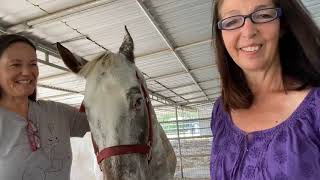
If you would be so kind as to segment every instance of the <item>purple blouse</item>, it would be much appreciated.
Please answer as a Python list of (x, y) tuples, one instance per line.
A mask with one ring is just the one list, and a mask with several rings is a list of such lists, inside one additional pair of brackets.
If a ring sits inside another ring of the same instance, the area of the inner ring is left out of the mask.
[(228, 113), (224, 111), (220, 99), (215, 102), (212, 114), (211, 126), (213, 137), (210, 164), (210, 170), (211, 180), (251, 180), (249, 179), (259, 180), (320, 180), (320, 88), (312, 88), (308, 94), (295, 111), (291, 114), (289, 118), (280, 124), (272, 128), (260, 131), (250, 133), (246, 133), (235, 126), (232, 121)]

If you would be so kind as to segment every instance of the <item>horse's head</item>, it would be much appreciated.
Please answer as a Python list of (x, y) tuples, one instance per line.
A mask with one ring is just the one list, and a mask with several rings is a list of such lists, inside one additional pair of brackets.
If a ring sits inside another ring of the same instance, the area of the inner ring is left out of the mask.
[[(74, 55), (67, 49), (59, 44), (57, 46), (62, 59), (70, 70), (86, 79), (86, 83), (84, 103), (93, 136), (100, 151), (105, 148), (119, 145), (146, 144), (148, 140), (148, 113), (137, 75), (142, 79), (145, 87), (143, 77), (134, 64), (134, 46), (133, 41), (129, 33), (126, 28), (126, 35), (118, 53), (113, 53), (108, 50), (93, 60), (88, 62)], [(104, 160), (100, 164), (104, 172), (104, 176), (109, 180), (118, 179), (148, 179), (148, 160), (144, 154), (138, 154), (136, 153), (117, 156), (113, 156)]]

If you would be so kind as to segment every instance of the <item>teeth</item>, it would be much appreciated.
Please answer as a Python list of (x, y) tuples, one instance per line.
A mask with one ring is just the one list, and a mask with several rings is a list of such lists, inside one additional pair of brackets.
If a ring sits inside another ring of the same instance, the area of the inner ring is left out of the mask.
[(20, 80), (22, 81), (16, 81), (19, 83), (24, 84), (28, 84), (32, 81), (30, 80)]
[(241, 50), (249, 52), (253, 52), (258, 50), (260, 47), (261, 46), (253, 46), (249, 47), (241, 48)]

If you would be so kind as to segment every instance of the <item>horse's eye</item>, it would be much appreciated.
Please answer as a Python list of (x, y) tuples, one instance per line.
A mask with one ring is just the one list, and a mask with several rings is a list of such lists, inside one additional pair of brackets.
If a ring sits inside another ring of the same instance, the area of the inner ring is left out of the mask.
[(143, 98), (141, 97), (137, 99), (135, 104), (137, 105), (135, 106), (141, 106), (142, 104)]
[(143, 107), (143, 99), (141, 95), (139, 95), (139, 96), (134, 98), (133, 101), (133, 107), (132, 108), (136, 111), (140, 111)]

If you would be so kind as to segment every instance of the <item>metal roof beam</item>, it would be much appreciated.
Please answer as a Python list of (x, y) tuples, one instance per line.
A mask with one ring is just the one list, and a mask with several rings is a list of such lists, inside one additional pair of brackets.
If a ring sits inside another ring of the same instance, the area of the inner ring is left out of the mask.
[(63, 77), (70, 74), (72, 72), (64, 72), (66, 73), (56, 74), (54, 75), (41, 78), (38, 78), (38, 82), (42, 82), (50, 80), (57, 78)]
[[(38, 50), (44, 53), (45, 53), (45, 60), (39, 59), (38, 58), (38, 62), (64, 71), (69, 71), (67, 68), (60, 66), (50, 62), (49, 55), (61, 59), (60, 55), (59, 54), (56, 49), (56, 47), (47, 43), (46, 42), (35, 37), (25, 36), (27, 37), (34, 43), (37, 49)], [(8, 30), (1, 26), (1, 23), (0, 25), (0, 34), (10, 34), (15, 32), (11, 32), (13, 31)]]
[(171, 50), (174, 55), (178, 60), (190, 77), (199, 90), (203, 92), (203, 93), (206, 97), (209, 101), (209, 99), (206, 94), (202, 89), (193, 76), (185, 63), (180, 56), (177, 51), (174, 47), (172, 42), (170, 41), (168, 37), (161, 28), (158, 24), (153, 16), (145, 5), (142, 1), (143, 0), (136, 0), (136, 1), (144, 13), (148, 18), (149, 20), (156, 29), (163, 39), (167, 45)]
[[(153, 77), (146, 78), (146, 81), (153, 81), (161, 79), (167, 78), (184, 74), (188, 73), (184, 71), (179, 71), (181, 72), (177, 72), (170, 74), (169, 74)], [(190, 72), (192, 72), (209, 68), (212, 68), (216, 66), (216, 64), (211, 64), (213, 65), (209, 65), (193, 69), (190, 69)], [(146, 58), (148, 56), (157, 55), (155, 54), (163, 52), (165, 51), (160, 51), (158, 52), (141, 56), (136, 57), (136, 60), (140, 58)], [(52, 75), (54, 76), (50, 76), (43, 78), (38, 79), (41, 81), (43, 80), (55, 78), (57, 76), (61, 76), (59, 75)], [(191, 46), (195, 46), (200, 43), (196, 43), (198, 44), (190, 44)], [(181, 49), (183, 49), (187, 46), (181, 46)], [(64, 70), (66, 69), (60, 66), (60, 67), (57, 68), (60, 69), (62, 68)], [(64, 75), (69, 73), (63, 73), (60, 75)], [(202, 42), (206, 42), (208, 41), (204, 41)], [(68, 42), (70, 41), (68, 40), (67, 40)], [(164, 50), (167, 51), (169, 50)], [(98, 52), (97, 54), (99, 54)]]
[[(199, 104), (203, 104), (214, 103), (217, 98), (209, 98), (209, 100), (205, 100), (199, 101), (190, 102), (186, 103), (186, 102), (177, 103), (176, 105), (179, 106), (189, 105), (188, 106)], [(158, 105), (154, 106), (155, 110), (157, 108), (162, 108), (167, 106), (164, 105)]]
[(63, 88), (61, 88), (53, 86), (42, 84), (38, 83), (37, 86), (40, 87), (49, 89), (61, 91), (70, 93), (79, 94), (83, 94), (81, 92), (67, 89)]
[[(204, 96), (195, 96), (197, 97), (190, 98), (187, 100), (192, 100), (202, 98), (204, 98)], [(209, 96), (216, 95), (220, 94), (220, 92), (218, 92), (214, 93), (206, 94)]]
[[(207, 43), (211, 43), (213, 41), (210, 39), (207, 40), (195, 42), (188, 44), (176, 47), (175, 46), (175, 50), (179, 51), (184, 50), (188, 48), (199, 46)], [(145, 58), (145, 57), (154, 55), (166, 52), (172, 52), (172, 50), (170, 49), (164, 49), (166, 50), (161, 50), (156, 52), (152, 52), (147, 54), (142, 54), (138, 56), (134, 57), (138, 60), (141, 58)]]
[(30, 19), (21, 23), (11, 26), (7, 29), (13, 32), (17, 33), (29, 30), (35, 27), (36, 26), (50, 23), (62, 20), (64, 18), (65, 18), (76, 15), (80, 13), (86, 12), (98, 7), (102, 7), (116, 1), (116, 0), (111, 1), (109, 0), (93, 0), (88, 2), (77, 5), (51, 13), (49, 13), (46, 15), (42, 16), (32, 19)]
[[(171, 91), (172, 90), (180, 88), (188, 87), (192, 85), (194, 85), (194, 83), (190, 83), (190, 84), (181, 85), (181, 86), (170, 87)], [(215, 79), (211, 79), (206, 81), (199, 82), (199, 84), (208, 82), (220, 79), (218, 78), (213, 78)], [(158, 91), (154, 91), (158, 93), (159, 93), (167, 91), (168, 90), (162, 90)]]
[[(155, 82), (159, 84), (159, 85), (163, 87), (167, 90), (170, 91), (178, 96), (179, 96), (179, 95), (167, 87), (161, 83), (155, 80)], [(149, 90), (152, 92), (161, 96), (162, 96), (162, 95), (156, 92)], [(147, 77), (148, 77), (148, 75), (144, 73), (142, 74)], [(177, 103), (176, 102), (170, 99), (172, 102), (175, 102), (171, 104), (173, 104)], [(186, 99), (180, 96), (181, 98), (187, 101)], [(165, 97), (164, 95), (163, 97)], [(168, 99), (167, 97), (166, 99)]]
[[(168, 78), (175, 76), (186, 74), (186, 72), (185, 71), (181, 71), (179, 72), (173, 73), (159, 76), (147, 78), (146, 80), (148, 81), (152, 81), (161, 79)], [(217, 66), (215, 65), (206, 65), (208, 66), (203, 66), (198, 68), (192, 69), (190, 69), (190, 72), (192, 72), (205, 69), (211, 68)]]
[[(56, 49), (40, 40), (36, 39), (38, 38), (30, 37), (28, 36), (35, 44), (38, 50), (39, 50), (45, 53), (47, 58), (49, 54), (60, 59), (62, 59), (61, 58)], [(173, 105), (176, 103), (175, 102), (161, 95), (156, 92), (154, 92), (149, 89), (148, 89), (151, 95), (156, 98), (153, 99), (167, 105)], [(55, 87), (42, 84), (38, 83), (37, 85), (40, 87), (57, 90), (64, 91), (64, 92), (77, 93), (82, 94), (82, 92), (75, 91), (62, 88)], [(64, 67), (51, 63), (50, 64), (50, 59), (42, 60), (38, 59), (39, 62), (46, 65), (63, 70), (68, 71), (69, 74), (69, 70)], [(4, 28), (0, 25), (0, 34), (4, 34), (15, 33), (10, 31), (9, 31)], [(46, 79), (55, 78), (53, 77), (46, 77), (39, 80), (42, 81), (42, 82), (46, 80)], [(62, 76), (68, 73), (62, 73), (55, 76)]]
[(59, 98), (72, 95), (76, 94), (74, 93), (64, 93), (66, 94), (61, 94), (57, 95), (47, 96), (39, 98), (40, 99), (49, 100), (47, 99), (54, 98)]
[[(192, 91), (190, 92), (179, 94), (179, 96), (184, 96), (193, 94), (197, 93), (201, 93), (201, 91)], [(211, 88), (203, 89), (204, 90), (211, 90), (213, 88), (218, 88), (220, 87), (213, 87)], [(169, 96), (166, 98), (174, 98), (178, 96), (176, 96)], [(208, 95), (209, 97), (209, 94)]]
[[(200, 42), (195, 42), (188, 44), (176, 47), (175, 49), (179, 51), (189, 48), (199, 46), (203, 44), (210, 43), (211, 43), (212, 40), (210, 38), (209, 40), (199, 41)], [(138, 55), (140, 56), (135, 56), (135, 60), (138, 61), (143, 58), (147, 58), (148, 56), (152, 56), (160, 54), (165, 53), (165, 52), (172, 53), (172, 50), (170, 49), (164, 49), (166, 50), (162, 50), (154, 52), (143, 54)], [(87, 37), (81, 36), (74, 38), (65, 40), (66, 43), (74, 41), (81, 39), (85, 39)], [(91, 56), (100, 54), (102, 52), (98, 52), (98, 53), (87, 54), (82, 57), (88, 56)]]
[[(39, 83), (36, 85), (43, 88), (50, 89), (64, 92), (68, 92), (65, 94), (58, 95), (52, 96), (46, 96), (40, 98), (42, 99), (54, 98), (68, 96), (74, 94), (82, 94), (82, 96), (84, 92), (76, 91), (63, 88), (47, 85)], [(150, 99), (161, 103), (167, 106), (169, 105), (175, 106), (176, 103), (173, 101), (165, 97), (152, 92), (150, 92)]]

